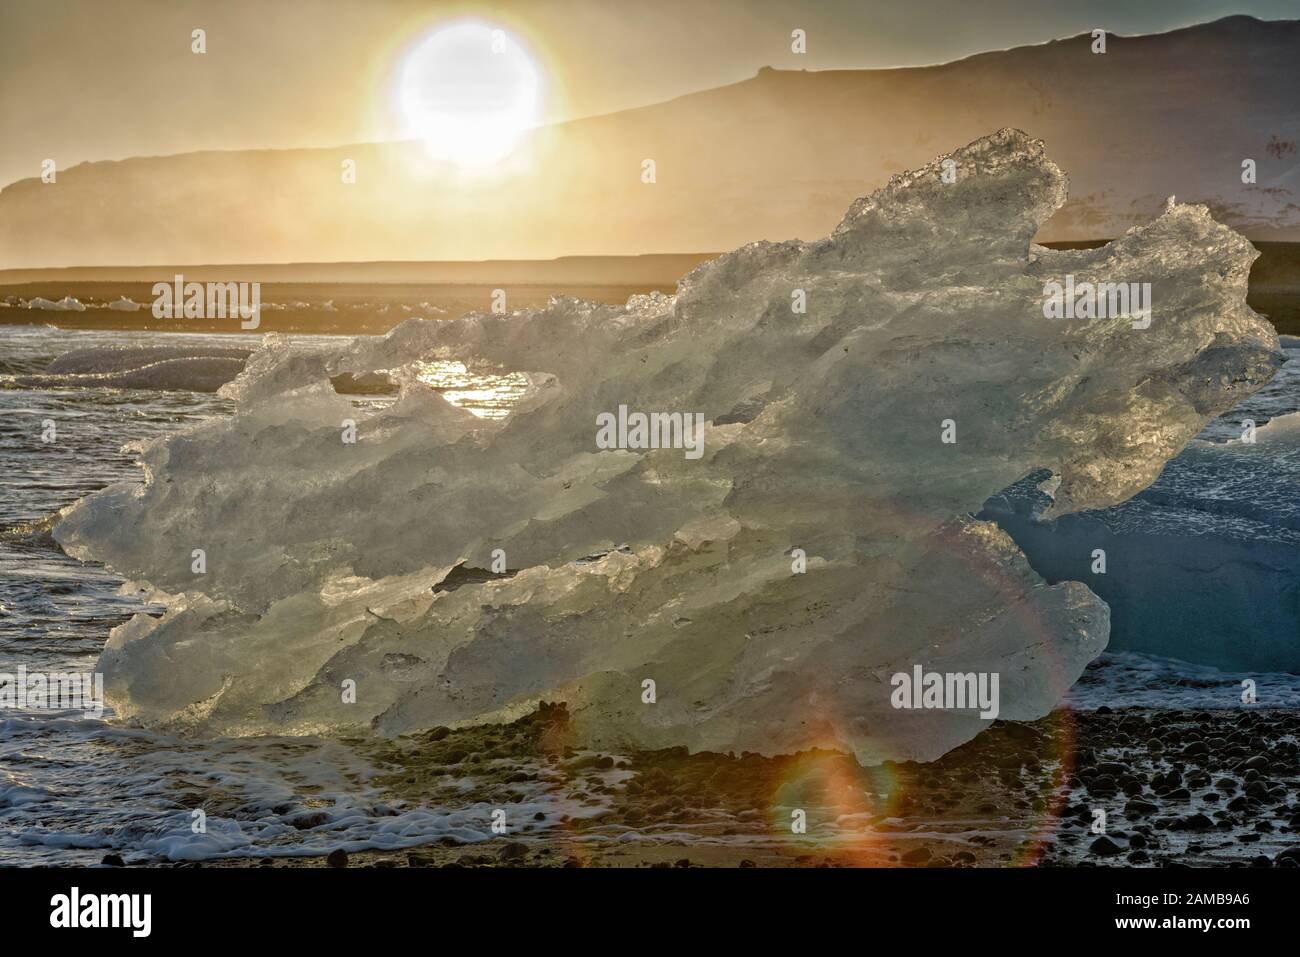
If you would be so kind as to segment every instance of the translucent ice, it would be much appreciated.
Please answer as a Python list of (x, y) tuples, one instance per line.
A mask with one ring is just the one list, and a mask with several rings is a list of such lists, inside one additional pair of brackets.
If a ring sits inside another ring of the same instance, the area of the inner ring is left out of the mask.
[[(622, 308), (559, 298), (542, 310), (405, 323), (385, 337), (309, 354), (273, 339), (226, 388), (238, 411), (143, 449), (144, 484), (113, 486), (76, 504), (54, 531), (69, 553), (98, 559), (172, 597), (162, 619), (139, 616), (113, 633), (102, 657), (110, 701), (130, 719), (231, 733), (406, 729), (511, 718), (543, 699), (568, 701), (578, 731), (594, 745), (784, 752), (818, 744), (850, 750), (864, 761), (936, 757), (987, 726), (974, 710), (895, 710), (890, 701), (894, 672), (997, 672), (1001, 718), (1030, 719), (1046, 714), (1108, 640), (1108, 607), (1079, 582), (1046, 585), (1003, 531), (970, 517), (988, 497), (1039, 468), (1053, 473), (1054, 514), (1117, 504), (1142, 489), (1209, 419), (1259, 387), (1277, 367), (1275, 334), (1243, 301), (1254, 248), (1199, 207), (1177, 206), (1097, 251), (1055, 252), (1030, 244), (1038, 226), (1066, 201), (1065, 177), (1024, 133), (1004, 129), (858, 200), (827, 239), (749, 245), (696, 268), (671, 296), (636, 296)], [(530, 387), (509, 417), (478, 419), (421, 384), (417, 365), (441, 359), (487, 373), (526, 372)], [(1147, 329), (1128, 319), (1045, 319), (1044, 285), (1071, 274), (1076, 282), (1151, 282), (1153, 310)], [(668, 449), (598, 448), (597, 418), (620, 409), (705, 415), (703, 457)], [(329, 386), (330, 377), (394, 369), (403, 386), (391, 407), (363, 413)]]
[[(1300, 671), (1300, 414), (1294, 412), (1272, 419), (1243, 441), (1241, 421), (1260, 422), (1262, 418), (1246, 419), (1256, 399), (1217, 421), (1204, 435), (1221, 435), (1235, 427), (1237, 437), (1221, 442), (1195, 440), (1169, 464), (1157, 481), (1135, 498), (1110, 508), (1067, 515), (1055, 521), (1036, 521), (1032, 512), (1039, 499), (1024, 482), (988, 502), (983, 516), (997, 521), (1025, 551), (1035, 570), (1050, 580), (1085, 580), (1112, 609), (1111, 649), (1155, 654), (1233, 671)], [(1092, 555), (1100, 548), (1108, 559), (1104, 575), (1092, 572)], [(1220, 702), (1235, 703), (1241, 686), (1218, 692)], [(1294, 357), (1283, 370), (1294, 368), (1300, 351), (1289, 349)]]

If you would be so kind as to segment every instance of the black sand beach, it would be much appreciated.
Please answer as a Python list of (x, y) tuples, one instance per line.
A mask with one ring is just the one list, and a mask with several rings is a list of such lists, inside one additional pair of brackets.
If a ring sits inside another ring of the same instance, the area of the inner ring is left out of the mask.
[[(1060, 710), (1034, 723), (995, 722), (988, 732), (930, 764), (910, 762), (863, 769), (850, 756), (826, 750), (782, 756), (695, 754), (675, 749), (624, 756), (575, 751), (567, 742), (567, 712), (554, 705), (513, 723), (454, 731), (439, 729), (379, 746), (374, 755), (393, 769), (384, 782), (395, 800), (436, 802), (440, 793), (456, 800), (511, 801), (520, 782), (550, 771), (569, 798), (605, 806), (601, 813), (538, 832), (527, 823), (491, 840), (466, 844), (450, 838), (428, 846), (325, 856), (226, 860), (179, 866), (548, 867), (876, 867), (1135, 866), (1300, 867), (1300, 778), (1296, 756), (1300, 718), (1290, 711)], [(792, 834), (790, 810), (806, 808), (808, 834)], [(458, 782), (471, 776), (476, 782), (468, 794)], [(614, 785), (606, 777), (613, 770), (626, 772)]]

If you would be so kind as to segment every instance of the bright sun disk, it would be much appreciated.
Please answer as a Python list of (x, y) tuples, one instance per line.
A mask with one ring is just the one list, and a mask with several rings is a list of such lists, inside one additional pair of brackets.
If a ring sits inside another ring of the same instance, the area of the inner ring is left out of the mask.
[(523, 136), (539, 122), (541, 102), (540, 72), (532, 57), (514, 37), (502, 30), (480, 22), (462, 22), (436, 28), (410, 48), (398, 68), (396, 96), (404, 137), (422, 140), (432, 157), (470, 170), (496, 164), (515, 150)]

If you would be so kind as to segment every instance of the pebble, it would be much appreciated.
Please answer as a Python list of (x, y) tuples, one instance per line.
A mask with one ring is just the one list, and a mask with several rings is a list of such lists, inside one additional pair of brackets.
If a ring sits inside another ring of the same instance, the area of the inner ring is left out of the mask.
[(1122, 852), (1120, 846), (1107, 836), (1102, 835), (1092, 842), (1089, 848), (1092, 853), (1101, 856), (1113, 856)]
[(517, 841), (513, 841), (505, 844), (498, 852), (497, 856), (499, 861), (520, 861), (527, 857), (528, 850), (527, 845)]
[(930, 850), (926, 847), (922, 846), (909, 851), (902, 855), (902, 862), (906, 864), (923, 864), (929, 861), (932, 855)]
[(1129, 801), (1125, 806), (1125, 814), (1132, 817), (1142, 817), (1155, 813), (1157, 809), (1156, 805), (1144, 800), (1135, 798)]

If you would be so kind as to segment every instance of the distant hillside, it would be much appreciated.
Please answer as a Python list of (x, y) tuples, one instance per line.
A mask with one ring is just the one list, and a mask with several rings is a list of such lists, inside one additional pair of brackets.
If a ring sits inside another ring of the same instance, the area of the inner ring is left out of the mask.
[[(765, 70), (747, 81), (651, 106), (539, 129), (532, 136), (525, 167), (471, 179), (432, 172), (416, 144), (351, 145), (331, 149), (210, 152), (84, 164), (59, 173), (56, 185), (28, 179), (0, 190), (0, 267), (81, 264), (521, 259), (731, 248), (756, 239), (815, 238), (834, 226), (852, 199), (881, 185), (895, 172), (914, 167), (999, 127), (1016, 126), (1046, 140), (1051, 157), (1071, 175), (1071, 203), (1044, 229), (1041, 239), (1066, 240), (1113, 236), (1153, 215), (1166, 195), (1209, 203), (1217, 216), (1259, 240), (1300, 240), (1300, 22), (1231, 18), (1154, 36), (1109, 38), (1106, 54), (1092, 54), (1088, 36), (980, 55), (946, 65), (896, 70), (806, 72)], [(1248, 157), (1258, 164), (1258, 184), (1241, 184), (1241, 162)], [(358, 183), (341, 183), (341, 162), (357, 161)], [(657, 183), (641, 183), (641, 162), (655, 159)]]
[(178, 271), (189, 281), (223, 281), (237, 275), (250, 282), (307, 284), (487, 284), (502, 286), (511, 284), (645, 286), (674, 288), (678, 279), (717, 253), (680, 253), (631, 256), (573, 256), (547, 260), (443, 262), (321, 262), (69, 267), (0, 269), (0, 286), (26, 283), (61, 290), (69, 283), (128, 282), (150, 285), (158, 281), (170, 281)]

